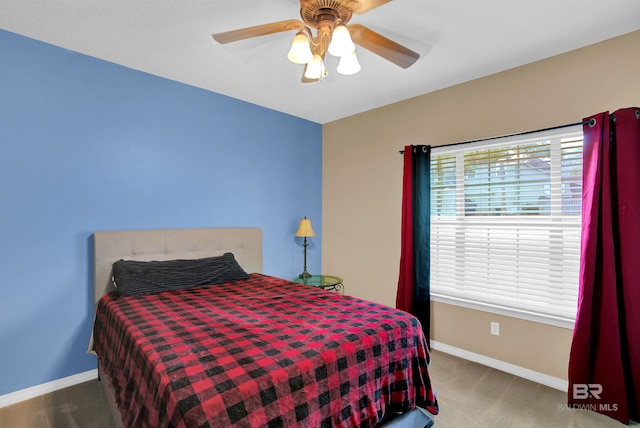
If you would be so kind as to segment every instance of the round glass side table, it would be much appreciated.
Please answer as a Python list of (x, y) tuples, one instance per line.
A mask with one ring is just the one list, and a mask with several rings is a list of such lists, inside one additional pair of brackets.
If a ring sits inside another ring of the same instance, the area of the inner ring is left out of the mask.
[(325, 290), (336, 291), (343, 293), (344, 291), (343, 279), (339, 277), (330, 275), (312, 275), (308, 277), (299, 278), (298, 276), (292, 279), (293, 282), (314, 286)]

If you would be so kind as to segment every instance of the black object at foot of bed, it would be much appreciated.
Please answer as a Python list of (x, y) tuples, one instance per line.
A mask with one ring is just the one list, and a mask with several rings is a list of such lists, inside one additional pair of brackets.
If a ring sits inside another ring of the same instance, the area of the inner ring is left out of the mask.
[(434, 424), (434, 420), (427, 414), (419, 409), (417, 408), (403, 414), (400, 414), (391, 418), (380, 426), (380, 428), (431, 428)]

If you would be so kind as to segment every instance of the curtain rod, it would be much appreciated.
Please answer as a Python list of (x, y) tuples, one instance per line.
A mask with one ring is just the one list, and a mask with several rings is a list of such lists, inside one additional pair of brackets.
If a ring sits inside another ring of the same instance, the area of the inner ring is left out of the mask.
[[(517, 133), (491, 137), (486, 138), (453, 143), (435, 146), (432, 148), (446, 147), (459, 145), (492, 140), (502, 138), (518, 136), (526, 135), (534, 133), (547, 131), (580, 125), (584, 125), (588, 124), (592, 127), (595, 126), (596, 121), (593, 117), (591, 119), (579, 122), (546, 128), (536, 130), (528, 131)], [(400, 150), (398, 153), (403, 154), (405, 150)]]

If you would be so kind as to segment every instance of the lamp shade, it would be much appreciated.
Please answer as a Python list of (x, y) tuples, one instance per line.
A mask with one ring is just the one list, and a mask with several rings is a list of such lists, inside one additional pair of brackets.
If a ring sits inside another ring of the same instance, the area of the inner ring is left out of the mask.
[(315, 54), (312, 61), (308, 64), (304, 76), (308, 79), (317, 80), (322, 78), (322, 77), (326, 76), (326, 69), (323, 60), (321, 56), (317, 54)]
[(355, 51), (354, 51), (349, 54), (342, 56), (339, 63), (337, 68), (337, 72), (343, 75), (352, 75), (357, 73), (362, 69), (358, 61)]
[(309, 40), (307, 36), (304, 32), (300, 31), (295, 36), (290, 50), (287, 57), (291, 62), (298, 64), (307, 64), (311, 62), (314, 58), (311, 50)]
[(295, 235), (295, 236), (302, 237), (308, 237), (315, 236), (315, 234), (312, 228), (311, 221), (305, 217), (304, 218), (300, 220), (299, 228), (298, 229)]
[(341, 57), (350, 53), (355, 50), (355, 46), (350, 36), (349, 29), (343, 24), (338, 24), (333, 31), (330, 44), (328, 48), (329, 53), (334, 56)]

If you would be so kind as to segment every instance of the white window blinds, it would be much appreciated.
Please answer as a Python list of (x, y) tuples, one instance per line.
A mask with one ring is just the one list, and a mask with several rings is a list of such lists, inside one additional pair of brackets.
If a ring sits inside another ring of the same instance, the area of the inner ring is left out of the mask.
[(554, 131), (432, 149), (431, 170), (431, 287), (433, 298), (455, 303), (470, 303), (489, 308), (501, 308), (511, 312), (568, 322), (575, 320), (578, 285), (581, 209), (582, 133), (580, 126)]

